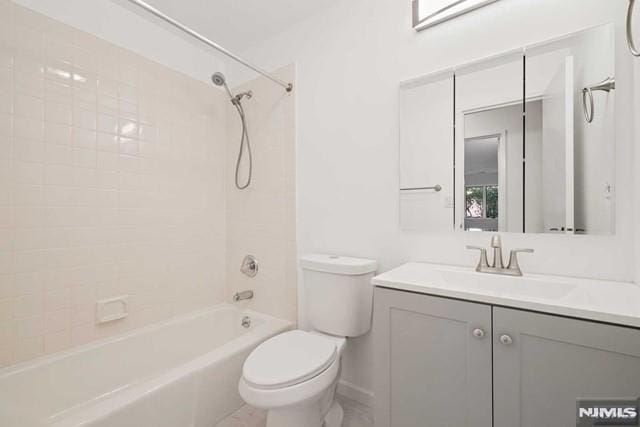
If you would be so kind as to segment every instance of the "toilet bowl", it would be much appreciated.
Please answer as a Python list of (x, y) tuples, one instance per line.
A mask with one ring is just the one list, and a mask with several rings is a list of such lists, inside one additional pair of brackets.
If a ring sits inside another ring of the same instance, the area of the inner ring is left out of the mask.
[(278, 335), (265, 342), (253, 351), (244, 364), (242, 377), (239, 384), (240, 395), (249, 405), (268, 410), (267, 427), (339, 427), (342, 422), (342, 409), (334, 398), (340, 371), (341, 357), (346, 343), (346, 339), (317, 333), (295, 330)]
[(371, 279), (377, 268), (377, 261), (331, 255), (308, 255), (301, 258), (308, 320), (313, 332), (294, 330), (275, 336), (258, 346), (249, 356), (245, 362), (239, 385), (240, 395), (249, 405), (267, 410), (267, 427), (341, 427), (343, 418), (343, 410), (335, 399), (335, 395), (341, 369), (341, 358), (346, 345), (347, 337), (355, 337), (367, 333), (371, 326), (373, 290)]

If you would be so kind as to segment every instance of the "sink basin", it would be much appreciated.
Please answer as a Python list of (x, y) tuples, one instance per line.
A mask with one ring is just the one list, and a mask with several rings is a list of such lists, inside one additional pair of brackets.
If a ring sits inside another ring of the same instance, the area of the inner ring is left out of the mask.
[(409, 263), (375, 277), (372, 282), (376, 286), (413, 292), (535, 311), (637, 327), (640, 327), (640, 286), (633, 283), (608, 281), (545, 275), (526, 274), (522, 277), (506, 276), (476, 272), (473, 268), (421, 263)]
[(445, 271), (438, 271), (442, 276), (444, 282), (452, 288), (465, 289), (481, 289), (485, 292), (499, 296), (510, 295), (529, 298), (556, 299), (563, 298), (576, 289), (576, 286), (564, 283), (547, 280), (533, 279), (525, 277), (502, 276), (482, 273), (463, 271)]

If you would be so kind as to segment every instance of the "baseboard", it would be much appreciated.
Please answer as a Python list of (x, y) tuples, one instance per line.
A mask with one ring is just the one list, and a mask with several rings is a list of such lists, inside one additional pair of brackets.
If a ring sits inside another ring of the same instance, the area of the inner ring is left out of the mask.
[(373, 392), (370, 391), (357, 386), (346, 381), (341, 380), (338, 384), (337, 392), (342, 395), (359, 403), (369, 407), (373, 407), (373, 399), (374, 397)]

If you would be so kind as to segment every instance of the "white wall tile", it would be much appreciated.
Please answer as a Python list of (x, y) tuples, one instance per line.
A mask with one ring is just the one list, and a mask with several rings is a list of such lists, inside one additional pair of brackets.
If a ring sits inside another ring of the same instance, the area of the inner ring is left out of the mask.
[(13, 121), (13, 126), (14, 136), (18, 138), (28, 139), (38, 141), (44, 141), (44, 124), (43, 120), (38, 120), (19, 116), (15, 115)]
[(14, 114), (27, 117), (35, 120), (41, 123), (44, 119), (44, 100), (36, 97), (19, 93), (14, 96), (14, 106), (13, 110)]
[[(283, 94), (279, 88), (264, 78), (257, 78), (234, 90), (241, 91), (252, 89), (255, 97), (243, 103), (250, 124), (254, 162), (253, 178), (251, 186), (247, 190), (239, 191), (234, 186), (236, 157), (241, 134), (241, 129), (232, 106), (228, 105), (227, 133), (232, 149), (228, 151), (226, 172), (227, 202), (226, 216), (227, 232), (227, 279), (234, 292), (252, 288), (255, 293), (254, 299), (245, 304), (253, 309), (293, 321), (297, 321), (297, 276), (290, 271), (295, 270), (295, 181), (286, 179), (295, 169), (294, 144), (287, 144), (286, 133), (294, 133), (294, 117), (283, 113), (293, 109), (294, 97)], [(260, 273), (254, 278), (249, 278), (241, 274), (238, 267), (247, 253), (256, 256), (260, 264)], [(293, 80), (295, 76), (293, 65), (277, 71), (282, 78)], [(274, 121), (280, 124), (277, 131), (264, 130)]]
[(12, 177), (16, 184), (42, 184), (44, 179), (44, 169), (42, 163), (31, 162), (19, 160), (13, 160)]
[[(226, 101), (223, 92), (104, 42), (87, 37), (70, 37), (77, 32), (10, 2), (16, 20), (0, 24), (0, 90), (0, 306), (0, 367), (68, 348), (228, 299), (229, 292), (224, 280), (210, 279), (224, 276), (225, 248), (225, 208), (224, 175), (211, 172), (225, 170)], [(96, 327), (94, 316), (96, 299), (132, 294), (131, 317), (109, 327)], [(164, 151), (156, 149), (158, 132), (155, 122), (156, 111), (166, 112), (162, 123), (169, 129), (178, 129)], [(209, 117), (209, 129), (198, 133), (188, 131), (201, 128), (200, 117)], [(143, 112), (144, 125), (140, 125), (139, 108), (141, 98), (145, 104)], [(219, 233), (202, 235), (201, 230), (216, 228)], [(208, 156), (205, 147), (221, 156)]]
[(50, 144), (65, 145), (71, 145), (71, 126), (49, 123), (45, 123), (45, 142)]

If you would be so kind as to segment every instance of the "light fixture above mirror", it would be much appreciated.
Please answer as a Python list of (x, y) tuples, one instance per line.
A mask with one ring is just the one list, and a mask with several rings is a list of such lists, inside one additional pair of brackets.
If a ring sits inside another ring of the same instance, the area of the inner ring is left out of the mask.
[(499, 0), (413, 0), (413, 29), (420, 31), (451, 19)]

